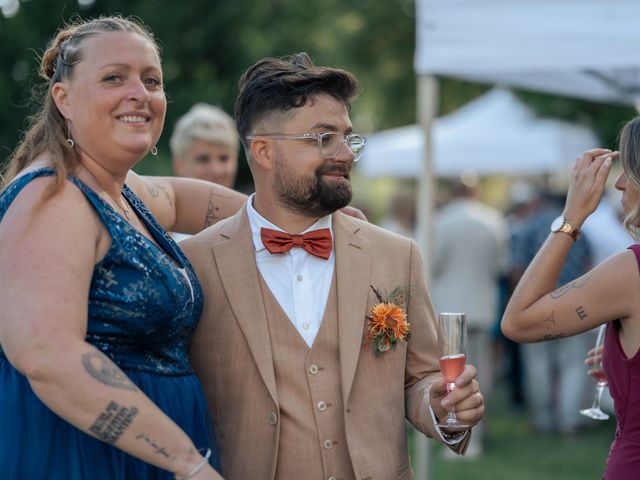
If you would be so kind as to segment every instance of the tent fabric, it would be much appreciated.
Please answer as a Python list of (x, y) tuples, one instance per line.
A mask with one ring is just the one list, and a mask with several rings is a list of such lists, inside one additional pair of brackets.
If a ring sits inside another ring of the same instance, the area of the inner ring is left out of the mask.
[(632, 47), (640, 42), (640, 30), (632, 19), (640, 18), (640, 3), (636, 0), (510, 0), (416, 0), (416, 49), (414, 63), (416, 73), (458, 77), (481, 82), (515, 86), (528, 89), (599, 101), (633, 104), (640, 98), (640, 67)]
[[(433, 167), (436, 175), (442, 177), (454, 177), (466, 172), (472, 172), (482, 175), (496, 174), (523, 175), (557, 171), (571, 167), (576, 157), (585, 150), (599, 146), (598, 139), (589, 128), (553, 119), (538, 119), (512, 92), (502, 89), (494, 89), (450, 114), (435, 120), (432, 132), (433, 138)], [(363, 157), (357, 164), (357, 171), (366, 176), (391, 176), (401, 178), (416, 178), (421, 176), (424, 151), (424, 135), (421, 125), (410, 125), (373, 134), (369, 136)]]

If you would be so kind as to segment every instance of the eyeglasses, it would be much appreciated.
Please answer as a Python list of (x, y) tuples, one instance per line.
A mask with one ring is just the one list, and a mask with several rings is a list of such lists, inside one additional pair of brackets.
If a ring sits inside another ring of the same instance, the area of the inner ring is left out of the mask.
[(275, 133), (267, 134), (256, 134), (247, 136), (247, 140), (252, 140), (258, 137), (264, 137), (282, 140), (316, 140), (319, 152), (322, 158), (327, 159), (335, 158), (338, 154), (343, 143), (346, 145), (354, 156), (354, 161), (358, 161), (362, 155), (366, 142), (366, 137), (356, 134), (343, 135), (337, 132), (326, 132), (324, 133), (286, 134), (279, 134)]

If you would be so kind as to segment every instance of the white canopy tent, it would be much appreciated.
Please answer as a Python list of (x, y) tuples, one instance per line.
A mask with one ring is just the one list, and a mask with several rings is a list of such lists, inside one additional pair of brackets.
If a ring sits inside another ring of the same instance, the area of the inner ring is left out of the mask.
[[(432, 131), (433, 145), (433, 163), (435, 175), (441, 177), (454, 177), (466, 172), (472, 172), (480, 175), (495, 174), (519, 175), (558, 171), (571, 166), (577, 154), (585, 150), (599, 145), (598, 139), (589, 128), (553, 119), (538, 119), (512, 92), (502, 89), (494, 89), (452, 113), (435, 120)], [(357, 164), (357, 171), (368, 177), (389, 176), (407, 178), (418, 178), (421, 174), (424, 155), (424, 129), (417, 124), (372, 134), (369, 138), (363, 157)]]
[[(418, 200), (418, 239), (425, 256), (425, 266), (428, 270), (432, 217), (433, 174), (432, 157), (432, 125), (437, 113), (436, 108), (438, 91), (437, 76), (451, 76), (495, 84), (512, 86), (597, 101), (635, 104), (640, 95), (640, 63), (634, 50), (640, 43), (640, 29), (636, 27), (640, 14), (640, 1), (631, 0), (416, 0), (416, 48), (414, 65), (418, 79), (418, 112), (424, 135), (424, 154)], [(428, 479), (427, 448), (420, 435), (416, 442), (416, 473), (418, 478)]]

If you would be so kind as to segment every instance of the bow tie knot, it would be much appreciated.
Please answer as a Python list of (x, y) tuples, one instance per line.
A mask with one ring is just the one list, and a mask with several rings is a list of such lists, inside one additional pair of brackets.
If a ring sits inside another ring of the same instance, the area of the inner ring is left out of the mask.
[(285, 232), (267, 228), (261, 228), (260, 233), (262, 242), (267, 250), (272, 254), (279, 254), (288, 252), (291, 248), (298, 247), (317, 257), (328, 260), (332, 250), (332, 240), (330, 228), (324, 228), (307, 232), (303, 234), (295, 234), (291, 235)]

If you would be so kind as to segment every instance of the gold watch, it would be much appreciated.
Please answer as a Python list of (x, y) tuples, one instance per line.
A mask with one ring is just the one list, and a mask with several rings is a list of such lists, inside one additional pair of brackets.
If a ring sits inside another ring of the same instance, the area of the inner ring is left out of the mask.
[(579, 230), (571, 224), (561, 215), (552, 222), (550, 229), (553, 233), (561, 232), (569, 235), (575, 242), (579, 235)]

